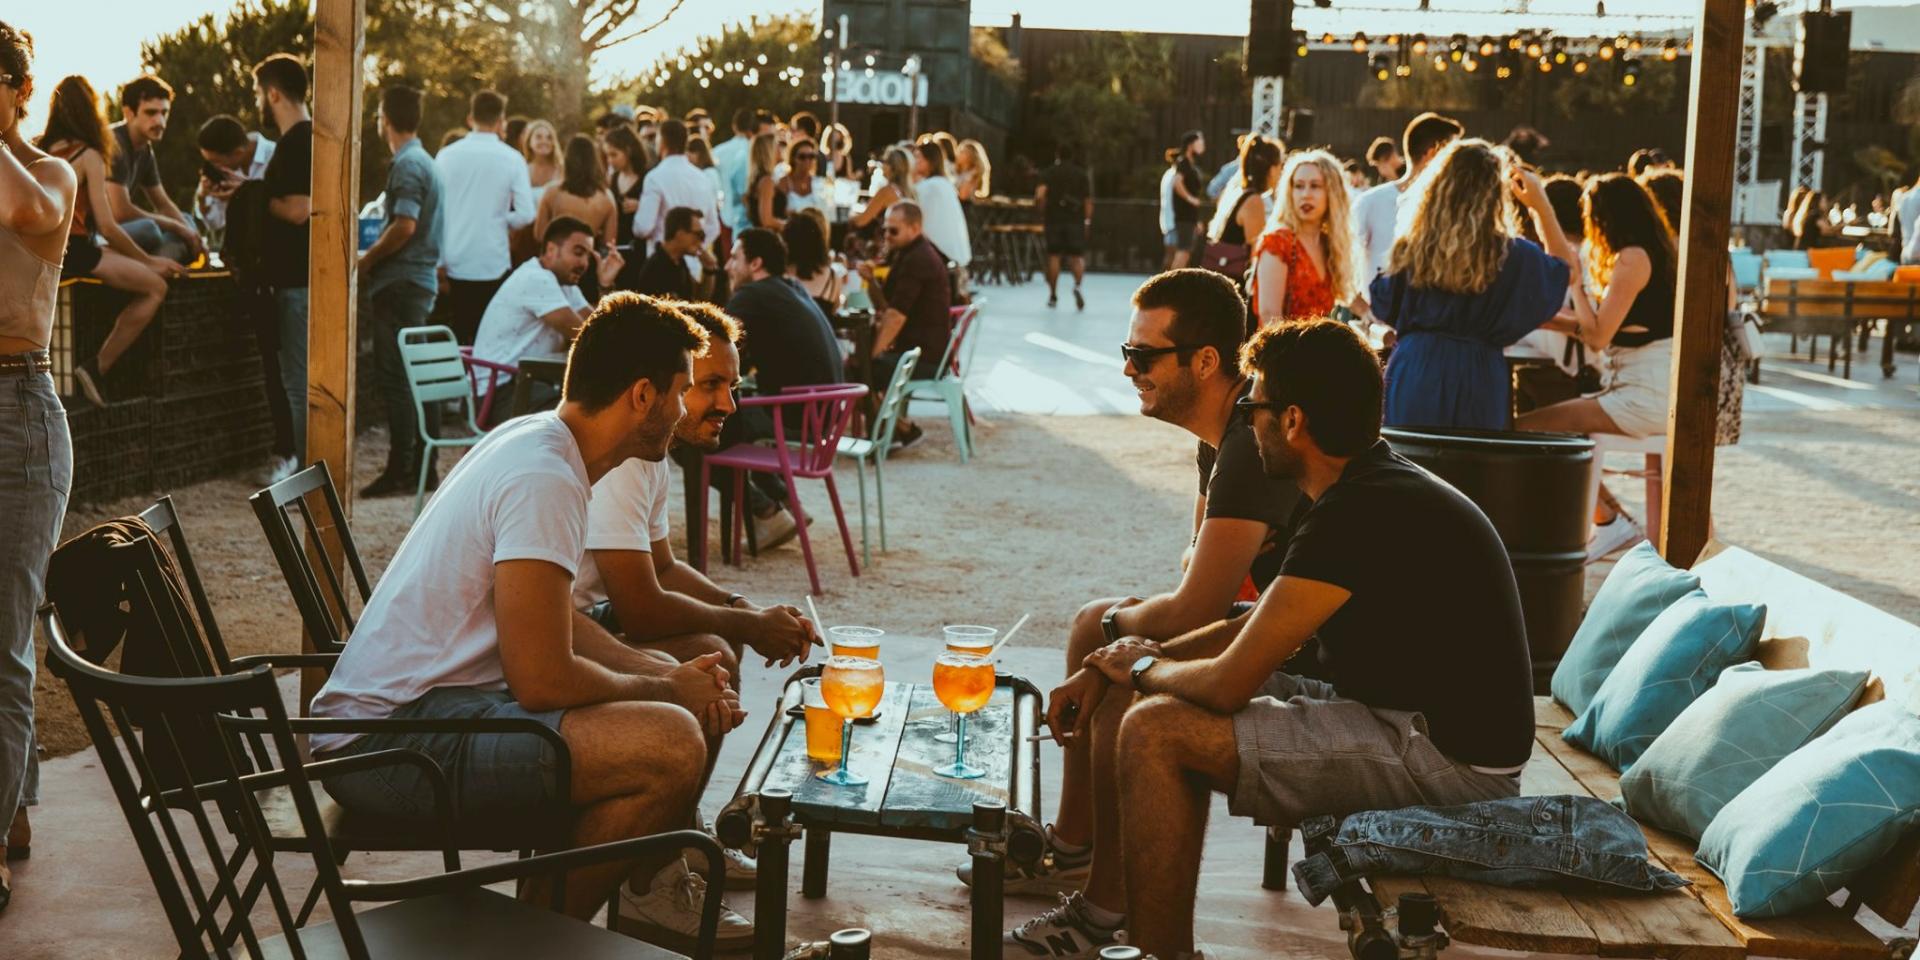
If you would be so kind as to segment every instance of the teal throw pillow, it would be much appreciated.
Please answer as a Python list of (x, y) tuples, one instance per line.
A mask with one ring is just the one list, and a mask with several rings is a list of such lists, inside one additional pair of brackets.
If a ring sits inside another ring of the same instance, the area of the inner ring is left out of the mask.
[(1626, 812), (1638, 820), (1697, 840), (1716, 814), (1732, 799), (1789, 754), (1825, 732), (1852, 707), (1869, 675), (1860, 671), (1800, 669), (1770, 670), (1750, 661), (1726, 668), (1713, 686), (1690, 705), (1652, 743), (1619, 782)]
[(1704, 832), (1695, 858), (1723, 881), (1736, 915), (1748, 919), (1784, 916), (1820, 903), (1855, 882), (1860, 872), (1884, 858), (1906, 833), (1920, 827), (1920, 720), (1895, 701), (1882, 701), (1851, 712), (1824, 735), (1786, 757), (1725, 806)]
[(1553, 698), (1577, 715), (1585, 711), (1593, 696), (1625, 652), (1656, 617), (1677, 600), (1698, 588), (1701, 582), (1693, 573), (1670, 566), (1649, 542), (1643, 542), (1623, 554), (1595, 596), (1552, 677), (1550, 687)]
[(1764, 605), (1715, 603), (1697, 589), (1664, 609), (1631, 645), (1602, 684), (1587, 707), (1563, 732), (1563, 738), (1625, 772), (1690, 703), (1711, 687), (1724, 669), (1751, 658), (1765, 617)]

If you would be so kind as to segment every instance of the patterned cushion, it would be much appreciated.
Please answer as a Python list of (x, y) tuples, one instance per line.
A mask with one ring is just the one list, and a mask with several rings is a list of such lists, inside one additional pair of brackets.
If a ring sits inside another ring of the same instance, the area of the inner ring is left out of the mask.
[(1624, 654), (1584, 710), (1563, 732), (1563, 738), (1626, 772), (1660, 734), (1731, 665), (1751, 658), (1765, 614), (1764, 605), (1714, 603), (1697, 588), (1661, 612)]
[(1661, 612), (1701, 584), (1696, 575), (1670, 566), (1649, 542), (1643, 542), (1622, 555), (1593, 600), (1551, 679), (1551, 695), (1576, 715), (1585, 711), (1593, 696), (1624, 653)]
[(1885, 857), (1905, 833), (1920, 825), (1920, 720), (1894, 701), (1882, 701), (1856, 710), (1839, 721), (1830, 731), (1785, 758), (1727, 804), (1706, 829), (1695, 858), (1724, 882), (1736, 915), (1745, 918), (1778, 917), (1818, 904), (1853, 883), (1859, 873)]
[(1723, 806), (1783, 758), (1827, 730), (1850, 709), (1868, 678), (1866, 672), (1804, 669), (1770, 671), (1751, 661), (1730, 667), (1659, 736), (1619, 782), (1625, 808), (1635, 819), (1697, 839)]

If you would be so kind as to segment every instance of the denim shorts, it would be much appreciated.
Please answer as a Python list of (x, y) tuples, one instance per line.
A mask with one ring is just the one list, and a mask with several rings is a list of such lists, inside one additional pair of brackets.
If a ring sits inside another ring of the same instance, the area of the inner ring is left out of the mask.
[[(467, 820), (546, 811), (563, 795), (557, 774), (558, 759), (551, 741), (533, 734), (379, 733), (363, 735), (340, 749), (318, 756), (325, 761), (381, 750), (408, 749), (425, 754), (439, 765), (448, 780), (457, 819)], [(400, 763), (324, 778), (325, 790), (347, 809), (372, 816), (409, 820), (432, 820), (437, 817), (434, 787), (418, 767)], [(461, 687), (437, 688), (391, 714), (392, 719), (530, 718), (558, 731), (564, 711), (529, 712), (507, 692)]]

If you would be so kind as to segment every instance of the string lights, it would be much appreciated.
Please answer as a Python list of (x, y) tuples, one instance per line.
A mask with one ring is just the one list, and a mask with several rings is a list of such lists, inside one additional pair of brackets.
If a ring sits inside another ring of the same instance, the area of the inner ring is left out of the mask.
[(1314, 37), (1303, 30), (1294, 31), (1295, 57), (1304, 59), (1317, 49), (1346, 48), (1366, 56), (1367, 71), (1380, 81), (1411, 77), (1417, 66), (1430, 66), (1434, 73), (1445, 73), (1458, 66), (1463, 72), (1477, 74), (1487, 64), (1495, 80), (1511, 79), (1527, 68), (1546, 75), (1561, 69), (1578, 77), (1591, 74), (1596, 63), (1613, 63), (1618, 83), (1635, 87), (1641, 80), (1641, 51), (1669, 64), (1692, 52), (1692, 38), (1649, 38), (1624, 33), (1600, 38), (1566, 38), (1544, 31), (1525, 31), (1503, 36), (1471, 36), (1457, 33), (1440, 40), (1423, 34), (1390, 34), (1376, 41), (1390, 52), (1378, 52), (1375, 40), (1360, 32), (1344, 39), (1330, 30)]

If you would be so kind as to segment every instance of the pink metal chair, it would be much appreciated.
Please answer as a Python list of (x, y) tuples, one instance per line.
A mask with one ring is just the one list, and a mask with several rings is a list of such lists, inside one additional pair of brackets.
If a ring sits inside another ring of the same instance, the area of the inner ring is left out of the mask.
[[(732, 555), (738, 563), (747, 508), (745, 483), (749, 472), (777, 474), (784, 480), (813, 592), (822, 592), (796, 482), (799, 478), (824, 480), (853, 576), (859, 576), (858, 563), (832, 473), (840, 441), (847, 430), (857, 404), (869, 392), (866, 385), (852, 384), (806, 392), (741, 398), (739, 407), (767, 407), (775, 429), (774, 444), (770, 447), (742, 443), (702, 458), (700, 497), (704, 501), (714, 467), (734, 468), (732, 499)], [(800, 436), (790, 440), (785, 415), (788, 408), (799, 408)], [(702, 556), (705, 551), (705, 525), (697, 531)]]
[[(472, 355), (473, 348), (469, 345), (462, 345), (459, 349), (470, 379), (476, 405), (476, 421), (484, 430), (489, 423), (490, 411), (502, 381), (517, 375), (519, 371), (517, 366), (476, 358)], [(479, 388), (483, 370), (486, 374), (487, 386), (483, 394)]]

